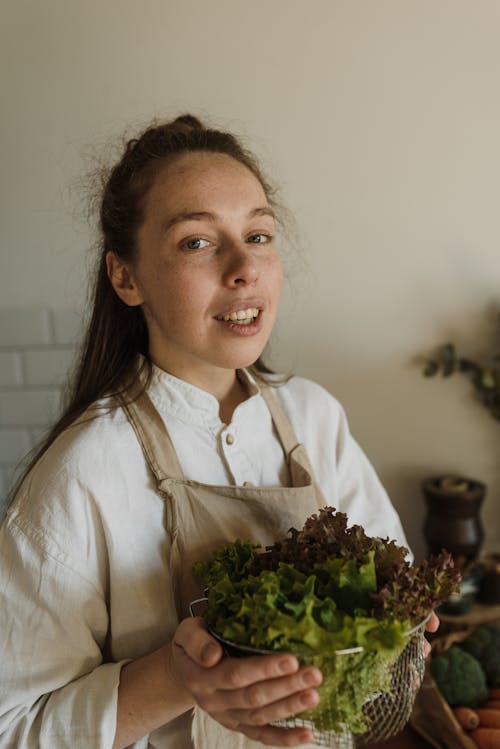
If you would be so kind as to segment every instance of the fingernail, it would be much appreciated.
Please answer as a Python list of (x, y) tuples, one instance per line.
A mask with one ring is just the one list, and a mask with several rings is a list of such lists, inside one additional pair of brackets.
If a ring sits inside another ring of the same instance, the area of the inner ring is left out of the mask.
[(296, 671), (298, 666), (296, 659), (292, 657), (287, 657), (281, 659), (278, 664), (279, 668), (282, 673), (292, 673)]
[(201, 654), (201, 658), (202, 662), (207, 662), (211, 661), (218, 651), (218, 647), (215, 643), (209, 642), (203, 648)]
[(301, 703), (306, 707), (311, 707), (316, 705), (318, 700), (318, 694), (314, 691), (309, 691), (302, 694), (300, 698)]
[(304, 672), (303, 677), (303, 681), (305, 685), (309, 686), (318, 685), (321, 681), (321, 675), (319, 671), (315, 670), (312, 670)]

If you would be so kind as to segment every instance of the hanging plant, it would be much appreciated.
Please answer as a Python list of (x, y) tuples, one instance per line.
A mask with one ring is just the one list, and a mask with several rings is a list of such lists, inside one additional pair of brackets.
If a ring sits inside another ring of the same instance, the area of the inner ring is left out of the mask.
[(500, 355), (496, 355), (486, 362), (479, 362), (457, 354), (454, 343), (447, 343), (439, 349), (436, 357), (427, 361), (423, 371), (424, 377), (431, 377), (441, 374), (445, 379), (456, 373), (460, 373), (466, 376), (472, 384), (477, 398), (496, 420), (500, 420)]

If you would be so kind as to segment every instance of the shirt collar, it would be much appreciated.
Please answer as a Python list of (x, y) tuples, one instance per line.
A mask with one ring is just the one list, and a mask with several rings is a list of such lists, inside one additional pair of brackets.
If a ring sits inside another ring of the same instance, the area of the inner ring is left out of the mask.
[[(149, 397), (159, 412), (163, 417), (174, 416), (182, 421), (196, 425), (220, 429), (222, 423), (219, 416), (219, 402), (212, 394), (182, 380), (152, 364), (152, 377), (148, 392)], [(234, 410), (232, 422), (244, 417), (254, 407), (256, 398), (260, 396), (260, 388), (254, 377), (246, 370), (238, 370), (238, 374), (248, 390), (250, 396)]]

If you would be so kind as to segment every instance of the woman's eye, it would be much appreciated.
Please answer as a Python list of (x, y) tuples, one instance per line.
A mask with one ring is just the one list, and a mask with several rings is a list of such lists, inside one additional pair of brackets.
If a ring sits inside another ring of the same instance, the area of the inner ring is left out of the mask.
[(269, 235), (261, 233), (257, 233), (249, 236), (247, 240), (249, 243), (262, 244), (270, 242), (273, 238)]
[(210, 244), (208, 240), (200, 238), (194, 238), (184, 242), (182, 245), (183, 248), (190, 250), (196, 250), (204, 248)]

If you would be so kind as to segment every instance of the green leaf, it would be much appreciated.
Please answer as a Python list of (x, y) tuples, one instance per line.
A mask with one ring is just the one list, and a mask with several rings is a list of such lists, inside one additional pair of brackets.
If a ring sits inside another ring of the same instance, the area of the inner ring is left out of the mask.
[(436, 375), (439, 370), (439, 364), (433, 360), (429, 360), (426, 364), (422, 372), (423, 376), (428, 377), (432, 377)]
[(452, 343), (447, 343), (442, 346), (441, 351), (441, 358), (444, 363), (448, 362), (452, 362), (456, 359), (455, 349), (455, 345)]
[(484, 367), (481, 372), (481, 386), (486, 389), (496, 389), (496, 381), (494, 373), (491, 368)]
[(454, 373), (456, 366), (456, 362), (455, 347), (452, 343), (448, 343), (443, 346), (441, 350), (440, 355), (442, 367), (442, 377), (448, 377)]

